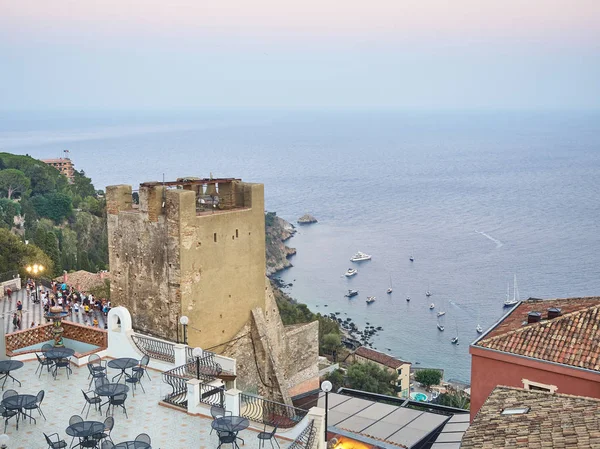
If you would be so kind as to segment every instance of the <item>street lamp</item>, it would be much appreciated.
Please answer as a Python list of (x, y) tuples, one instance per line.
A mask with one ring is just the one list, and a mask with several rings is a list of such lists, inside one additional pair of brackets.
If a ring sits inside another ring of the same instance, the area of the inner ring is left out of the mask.
[(1, 434), (0, 437), (0, 449), (5, 449), (9, 446), (7, 446), (10, 440), (10, 438), (9, 436), (5, 434)]
[(189, 318), (186, 316), (181, 316), (179, 321), (180, 323), (183, 327), (183, 343), (186, 344), (187, 344), (187, 326), (189, 322)]
[(325, 394), (325, 442), (327, 442), (327, 438), (328, 418), (328, 393), (332, 390), (333, 384), (329, 381), (327, 380), (321, 383), (321, 389)]
[(203, 354), (203, 350), (199, 347), (195, 347), (192, 352), (193, 357), (195, 357), (196, 361), (196, 368), (197, 380), (201, 379), (200, 378), (200, 358), (201, 358)]
[[(32, 276), (34, 278), (36, 278), (41, 275), (45, 268), (43, 265), (39, 264), (34, 264), (32, 265), (28, 265), (25, 267), (28, 274)], [(38, 282), (35, 282), (35, 300), (36, 304), (39, 300), (38, 297)]]

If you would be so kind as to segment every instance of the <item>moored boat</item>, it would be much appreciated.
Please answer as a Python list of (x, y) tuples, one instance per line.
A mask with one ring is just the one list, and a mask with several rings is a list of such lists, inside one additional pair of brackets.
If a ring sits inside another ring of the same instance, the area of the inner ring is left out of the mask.
[(348, 298), (351, 298), (358, 295), (358, 291), (349, 289), (347, 294), (345, 295), (344, 296)]
[(358, 262), (362, 261), (371, 260), (372, 256), (364, 253), (360, 251), (356, 251), (358, 252), (349, 260), (353, 262)]
[(356, 269), (350, 268), (349, 268), (344, 275), (347, 277), (350, 277), (356, 275), (358, 271)]
[(375, 302), (376, 298), (377, 297), (372, 296), (368, 296), (370, 297), (367, 297), (366, 302), (367, 304), (371, 304), (371, 303)]

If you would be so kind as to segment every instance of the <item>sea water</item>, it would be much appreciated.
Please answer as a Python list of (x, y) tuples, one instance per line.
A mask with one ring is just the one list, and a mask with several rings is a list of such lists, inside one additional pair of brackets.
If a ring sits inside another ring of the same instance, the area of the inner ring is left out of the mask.
[[(265, 184), (266, 208), (291, 221), (310, 211), (320, 223), (299, 227), (297, 235), (287, 243), (298, 249), (293, 268), (281, 273), (293, 297), (320, 313), (338, 312), (342, 319), (351, 318), (360, 328), (368, 324), (385, 329), (373, 339), (374, 348), (423, 366), (444, 368), (446, 379), (470, 380), (469, 344), (477, 338), (476, 325), (491, 326), (503, 315), (507, 285), (516, 274), (521, 299), (595, 295), (600, 293), (600, 203), (600, 113), (469, 112), (347, 112), (217, 111), (198, 113), (2, 113), (0, 123), (0, 150), (42, 158), (63, 156), (66, 148), (77, 168), (85, 171), (99, 189), (109, 185), (196, 176), (234, 177)], [(349, 260), (358, 249), (373, 256), (372, 261), (353, 264)], [(437, 311), (444, 309), (445, 332), (437, 330)], [(343, 274), (350, 267), (358, 268), (358, 275), (347, 279)], [(352, 299), (343, 297), (349, 287), (361, 293)], [(374, 304), (366, 305), (366, 296), (377, 296)], [(385, 294), (392, 277), (393, 294)], [(449, 342), (458, 333), (459, 346)], [(425, 297), (428, 288), (434, 295)]]

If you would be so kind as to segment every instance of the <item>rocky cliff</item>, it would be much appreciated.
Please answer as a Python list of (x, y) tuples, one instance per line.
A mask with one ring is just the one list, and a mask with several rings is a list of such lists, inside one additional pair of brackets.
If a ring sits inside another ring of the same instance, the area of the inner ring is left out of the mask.
[(277, 216), (275, 212), (267, 212), (265, 216), (266, 244), (266, 269), (267, 277), (279, 271), (292, 266), (287, 258), (296, 253), (296, 250), (285, 245), (285, 242), (295, 234), (296, 230), (292, 224)]

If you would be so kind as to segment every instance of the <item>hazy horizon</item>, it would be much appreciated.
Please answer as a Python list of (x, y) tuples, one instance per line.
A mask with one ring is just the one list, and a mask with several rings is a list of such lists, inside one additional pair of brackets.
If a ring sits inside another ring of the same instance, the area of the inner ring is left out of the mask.
[(523, 2), (519, 0), (460, 0), (353, 1), (313, 0), (284, 4), (270, 0), (259, 0), (251, 3), (229, 0), (211, 4), (188, 0), (177, 0), (167, 3), (156, 0), (105, 0), (97, 4), (59, 0), (50, 3), (40, 0), (0, 0), (0, 109), (5, 111), (50, 110), (111, 110), (300, 109), (487, 110), (600, 110), (600, 2), (592, 0)]

